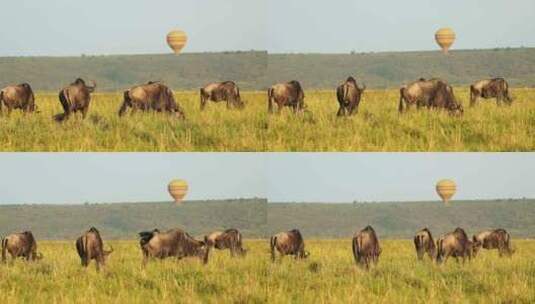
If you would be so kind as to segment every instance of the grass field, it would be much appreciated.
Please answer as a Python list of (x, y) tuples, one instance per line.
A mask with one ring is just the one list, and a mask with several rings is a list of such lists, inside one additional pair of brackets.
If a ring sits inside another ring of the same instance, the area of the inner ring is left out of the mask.
[(98, 93), (94, 95), (88, 117), (84, 122), (78, 117), (60, 125), (50, 118), (62, 111), (56, 94), (37, 94), (36, 98), (40, 113), (32, 115), (24, 115), (17, 111), (9, 117), (5, 114), (0, 117), (0, 151), (7, 151), (531, 151), (535, 150), (535, 89), (514, 89), (512, 93), (515, 99), (513, 106), (497, 107), (494, 101), (482, 101), (477, 108), (468, 108), (468, 91), (464, 88), (458, 88), (455, 93), (465, 106), (465, 115), (461, 118), (451, 116), (441, 111), (414, 110), (401, 116), (397, 112), (398, 90), (370, 90), (364, 94), (359, 113), (356, 117), (337, 119), (335, 115), (338, 106), (333, 91), (306, 91), (305, 101), (312, 113), (296, 117), (286, 110), (280, 115), (267, 115), (266, 93), (262, 92), (243, 92), (242, 96), (248, 103), (245, 111), (227, 110), (224, 104), (209, 103), (206, 111), (200, 113), (198, 92), (176, 92), (176, 98), (185, 109), (187, 120), (182, 121), (160, 114), (150, 113), (130, 115), (121, 119), (116, 115), (122, 98), (118, 93)]
[(86, 270), (81, 268), (72, 242), (41, 242), (40, 249), (46, 258), (30, 265), (18, 260), (14, 265), (0, 265), (0, 303), (60, 303), (64, 302), (81, 303), (266, 303), (530, 303), (535, 302), (535, 241), (514, 241), (517, 252), (511, 259), (498, 257), (496, 252), (485, 251), (474, 260), (464, 265), (458, 264), (452, 260), (445, 265), (437, 266), (427, 260), (423, 262), (416, 262), (412, 241), (406, 240), (389, 240), (382, 242), (383, 252), (378, 266), (367, 272), (356, 267), (352, 258), (350, 240), (318, 240), (306, 242), (307, 249), (312, 253), (308, 260), (297, 262), (287, 256), (282, 262), (270, 263), (267, 240), (246, 241), (244, 246), (250, 250), (245, 259), (230, 259), (228, 252), (212, 252), (209, 264), (203, 267), (196, 259), (150, 263), (144, 270), (141, 266), (141, 254), (135, 241), (111, 242), (115, 250), (108, 262), (107, 268), (101, 273), (96, 272), (94, 266)]

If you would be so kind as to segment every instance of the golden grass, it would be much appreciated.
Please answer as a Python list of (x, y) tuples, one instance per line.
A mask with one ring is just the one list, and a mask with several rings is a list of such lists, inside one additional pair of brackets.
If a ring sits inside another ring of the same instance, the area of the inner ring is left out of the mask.
[(141, 256), (137, 242), (131, 241), (111, 242), (115, 249), (104, 272), (96, 273), (93, 263), (89, 269), (81, 269), (73, 242), (42, 242), (39, 247), (46, 257), (41, 261), (29, 264), (19, 261), (12, 265), (0, 265), (0, 303), (239, 303), (460, 303), (533, 303), (535, 298), (535, 241), (514, 241), (517, 253), (511, 258), (499, 258), (496, 252), (485, 251), (476, 259), (464, 265), (458, 264), (453, 260), (442, 266), (438, 266), (428, 261), (420, 262), (416, 261), (412, 242), (408, 240), (389, 240), (382, 242), (383, 252), (378, 266), (367, 272), (356, 267), (352, 258), (350, 240), (316, 240), (306, 242), (307, 249), (312, 253), (307, 261), (296, 261), (288, 257), (273, 264), (270, 260), (267, 240), (246, 240), (245, 245), (250, 251), (245, 259), (230, 259), (228, 252), (212, 252), (209, 264), (204, 266), (195, 259), (188, 259), (180, 261), (169, 260), (150, 263), (144, 270), (141, 266)]
[(456, 93), (465, 106), (465, 115), (461, 118), (450, 116), (442, 111), (413, 110), (401, 116), (397, 113), (398, 90), (370, 90), (364, 94), (359, 115), (349, 118), (336, 119), (337, 106), (334, 92), (320, 91), (306, 91), (305, 101), (312, 113), (295, 117), (287, 109), (280, 115), (268, 115), (265, 92), (243, 92), (242, 97), (248, 101), (245, 111), (227, 110), (224, 104), (209, 103), (206, 111), (200, 113), (198, 92), (176, 92), (177, 99), (185, 109), (187, 120), (181, 121), (163, 114), (141, 113), (120, 118), (116, 115), (121, 101), (121, 95), (117, 93), (98, 93), (94, 95), (87, 120), (83, 121), (78, 117), (62, 124), (55, 123), (50, 117), (62, 111), (56, 94), (37, 94), (37, 103), (41, 112), (33, 115), (24, 115), (17, 111), (8, 117), (4, 114), (0, 119), (0, 151), (7, 151), (531, 151), (535, 150), (535, 89), (515, 89), (512, 93), (515, 98), (513, 106), (497, 107), (494, 101), (483, 101), (475, 108), (468, 108), (468, 91), (463, 88), (457, 88)]

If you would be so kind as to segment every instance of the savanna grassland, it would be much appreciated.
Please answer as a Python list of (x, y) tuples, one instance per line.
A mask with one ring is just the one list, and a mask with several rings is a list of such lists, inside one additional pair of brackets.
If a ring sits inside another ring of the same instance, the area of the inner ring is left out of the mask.
[(531, 151), (535, 150), (535, 89), (513, 89), (512, 94), (515, 100), (512, 106), (497, 106), (493, 100), (482, 101), (475, 109), (468, 107), (468, 89), (456, 87), (456, 95), (465, 106), (464, 117), (453, 117), (442, 111), (414, 110), (400, 116), (397, 111), (399, 90), (367, 90), (363, 96), (358, 115), (350, 118), (336, 118), (337, 104), (334, 91), (309, 91), (305, 89), (305, 101), (311, 113), (295, 116), (286, 108), (281, 115), (267, 115), (266, 92), (242, 92), (242, 98), (248, 102), (244, 110), (227, 110), (223, 103), (210, 103), (204, 112), (200, 112), (198, 92), (176, 92), (176, 98), (185, 110), (187, 120), (183, 121), (158, 113), (137, 113), (119, 119), (117, 112), (122, 100), (120, 93), (98, 93), (94, 94), (87, 119), (83, 121), (79, 115), (60, 125), (52, 120), (53, 115), (62, 112), (56, 93), (40, 93), (35, 97), (40, 113), (25, 115), (16, 110), (9, 117), (4, 113), (0, 118), (0, 150), (5, 151)]
[(485, 251), (474, 260), (464, 265), (451, 260), (445, 265), (438, 266), (427, 260), (420, 262), (416, 260), (412, 243), (408, 240), (387, 240), (382, 242), (383, 252), (377, 267), (367, 272), (354, 266), (349, 240), (314, 240), (306, 242), (307, 249), (312, 253), (306, 261), (296, 261), (288, 257), (274, 263), (270, 260), (267, 240), (246, 240), (245, 246), (250, 251), (244, 259), (230, 259), (228, 252), (213, 251), (208, 265), (204, 266), (196, 259), (156, 261), (148, 264), (146, 268), (141, 267), (141, 256), (137, 243), (133, 241), (110, 241), (115, 250), (110, 257), (104, 271), (96, 273), (93, 263), (89, 269), (82, 269), (75, 251), (73, 242), (54, 241), (40, 242), (40, 250), (45, 255), (43, 260), (28, 264), (22, 261), (0, 266), (0, 303), (23, 303), (32, 302), (36, 299), (43, 303), (223, 303), (474, 303), (532, 303), (535, 299), (535, 241), (513, 241), (516, 252), (512, 258), (499, 258), (496, 252)]

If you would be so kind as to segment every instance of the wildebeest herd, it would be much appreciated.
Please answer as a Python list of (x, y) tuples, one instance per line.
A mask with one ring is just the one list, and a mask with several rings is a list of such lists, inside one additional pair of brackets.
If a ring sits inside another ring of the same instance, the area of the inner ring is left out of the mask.
[[(461, 115), (464, 110), (460, 102), (456, 99), (453, 88), (444, 80), (436, 78), (430, 79), (420, 79), (401, 87), (398, 110), (401, 114), (409, 106), (444, 109), (451, 114)], [(169, 87), (158, 81), (150, 81), (146, 83), (135, 86), (125, 91), (118, 115), (123, 116), (129, 108), (134, 112), (138, 110), (145, 111), (165, 112), (182, 119), (186, 118), (184, 110), (176, 100), (172, 91)], [(59, 91), (59, 99), (64, 112), (54, 116), (55, 121), (63, 121), (79, 111), (84, 119), (87, 115), (91, 99), (91, 94), (96, 90), (96, 83), (89, 87), (83, 79), (79, 78)], [(286, 83), (279, 83), (270, 87), (267, 92), (268, 113), (273, 113), (275, 104), (279, 113), (285, 106), (291, 108), (295, 114), (306, 111), (305, 98), (305, 93), (299, 81), (293, 80)], [(243, 109), (246, 103), (241, 99), (239, 87), (234, 81), (212, 82), (200, 89), (200, 110), (204, 110), (208, 101), (217, 102), (226, 102), (227, 108)], [(31, 87), (28, 83), (5, 87), (0, 92), (0, 111), (3, 103), (9, 114), (14, 109), (20, 109), (24, 112), (34, 112), (37, 108), (34, 94)], [(479, 98), (495, 98), (498, 105), (504, 102), (510, 105), (513, 100), (509, 93), (509, 86), (506, 80), (502, 78), (495, 78), (476, 81), (470, 88), (470, 105), (474, 106)], [(359, 87), (355, 78), (350, 76), (336, 88), (336, 95), (339, 106), (337, 116), (353, 115), (357, 113), (360, 102), (366, 86)]]
[[(156, 259), (174, 258), (178, 260), (188, 257), (195, 257), (200, 259), (203, 264), (208, 263), (211, 248), (222, 250), (229, 249), (231, 257), (237, 257), (246, 256), (247, 250), (243, 248), (242, 235), (238, 230), (233, 228), (222, 231), (217, 231), (205, 236), (203, 240), (198, 240), (181, 229), (176, 228), (163, 232), (157, 229), (150, 231), (139, 232), (139, 244), (143, 257), (142, 264), (146, 265), (149, 260)], [(439, 264), (444, 263), (451, 257), (464, 261), (476, 257), (481, 248), (488, 249), (497, 249), (500, 256), (511, 256), (515, 251), (512, 247), (510, 235), (505, 229), (495, 229), (483, 231), (475, 235), (470, 239), (462, 228), (457, 227), (454, 231), (444, 234), (435, 242), (429, 229), (425, 228), (417, 232), (414, 238), (414, 242), (417, 260), (422, 260), (426, 254)], [(106, 251), (100, 232), (95, 227), (91, 227), (76, 240), (75, 246), (83, 267), (87, 267), (91, 261), (95, 260), (97, 272), (106, 264), (106, 258), (114, 251), (111, 246)], [(356, 233), (352, 239), (352, 253), (356, 264), (366, 269), (377, 263), (382, 252), (377, 234), (370, 225)], [(31, 231), (25, 231), (9, 235), (2, 240), (2, 262), (6, 263), (8, 252), (14, 260), (19, 257), (29, 261), (41, 260), (44, 256), (37, 251), (37, 243)], [(305, 248), (304, 238), (298, 228), (289, 231), (278, 233), (272, 236), (269, 241), (271, 260), (275, 263), (277, 251), (281, 259), (288, 254), (297, 259), (306, 259), (310, 254)]]

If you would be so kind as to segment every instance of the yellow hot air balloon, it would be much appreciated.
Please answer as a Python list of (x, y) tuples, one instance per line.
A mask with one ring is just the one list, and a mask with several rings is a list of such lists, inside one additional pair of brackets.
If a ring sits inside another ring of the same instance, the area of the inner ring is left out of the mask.
[(452, 180), (447, 179), (443, 179), (443, 180), (438, 181), (436, 185), (436, 190), (437, 194), (441, 197), (442, 201), (447, 205), (448, 205), (450, 200), (456, 192), (457, 188), (455, 182)]
[(173, 30), (167, 34), (167, 42), (169, 46), (174, 52), (175, 54), (179, 54), (186, 44), (188, 39), (188, 38), (185, 32), (181, 30)]
[(435, 34), (435, 39), (438, 45), (441, 47), (444, 54), (447, 54), (449, 49), (452, 45), (456, 39), (456, 35), (454, 31), (450, 28), (440, 28)]
[(188, 183), (184, 180), (178, 179), (176, 179), (171, 181), (168, 185), (168, 189), (169, 193), (173, 198), (176, 204), (181, 204), (181, 203), (183, 199), (187, 194), (188, 190)]

